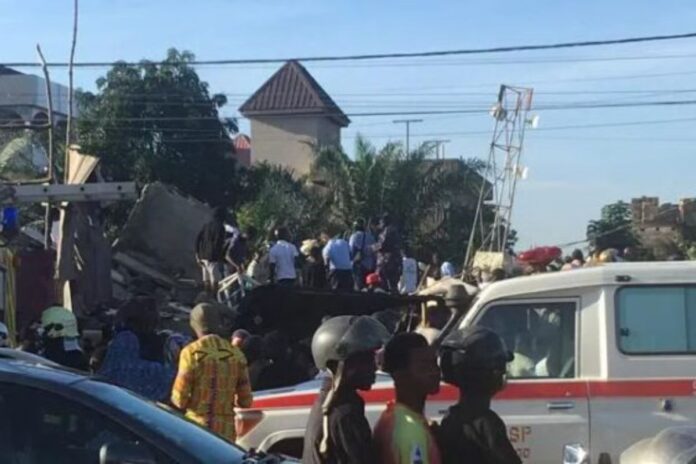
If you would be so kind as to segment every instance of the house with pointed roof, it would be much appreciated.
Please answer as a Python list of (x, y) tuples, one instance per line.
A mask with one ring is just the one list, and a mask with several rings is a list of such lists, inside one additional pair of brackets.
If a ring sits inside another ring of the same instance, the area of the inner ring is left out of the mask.
[(341, 129), (348, 126), (350, 120), (321, 86), (298, 61), (288, 61), (259, 88), (239, 109), (240, 113), (251, 120), (251, 163), (266, 162), (291, 169), (297, 176), (309, 173), (315, 147), (326, 146), (340, 146)]

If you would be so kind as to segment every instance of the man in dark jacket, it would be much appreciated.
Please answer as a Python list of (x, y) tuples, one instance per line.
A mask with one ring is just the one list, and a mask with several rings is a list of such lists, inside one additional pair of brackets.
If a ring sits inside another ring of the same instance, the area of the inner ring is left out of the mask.
[(225, 258), (225, 233), (224, 222), (227, 216), (226, 208), (220, 207), (215, 209), (213, 219), (204, 226), (199, 233), (196, 242), (196, 259), (202, 269), (202, 278), (205, 289), (212, 293), (216, 292), (218, 283), (222, 277)]
[(359, 390), (369, 390), (375, 381), (375, 351), (383, 345), (389, 335), (385, 327), (375, 319), (367, 316), (339, 316), (327, 320), (317, 329), (312, 341), (312, 353), (318, 369), (327, 369), (330, 376), (324, 385), (317, 400), (311, 410), (306, 429), (302, 461), (306, 464), (376, 464), (377, 461), (372, 443), (371, 429), (365, 417), (364, 402), (357, 392)]
[(482, 326), (453, 331), (441, 344), (441, 367), (444, 381), (458, 387), (460, 391), (460, 401), (450, 408), (444, 418), (438, 431), (438, 438), (443, 464), (458, 464), (462, 462), (481, 464), (522, 464), (521, 460), (509, 440), (504, 422), (490, 407), (493, 396), (505, 387), (506, 364), (512, 360), (512, 355), (498, 335)]

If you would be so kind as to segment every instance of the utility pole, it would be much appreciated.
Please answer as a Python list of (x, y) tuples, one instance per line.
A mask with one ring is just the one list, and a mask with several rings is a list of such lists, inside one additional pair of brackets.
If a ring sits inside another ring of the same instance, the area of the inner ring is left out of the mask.
[(402, 119), (400, 120), (394, 120), (393, 123), (398, 124), (405, 124), (406, 128), (406, 154), (410, 153), (410, 123), (420, 123), (424, 121), (421, 119)]
[(440, 147), (442, 147), (442, 159), (446, 158), (445, 157), (445, 144), (449, 143), (452, 141), (449, 139), (438, 139), (430, 141), (435, 145), (435, 157), (436, 159), (440, 159)]

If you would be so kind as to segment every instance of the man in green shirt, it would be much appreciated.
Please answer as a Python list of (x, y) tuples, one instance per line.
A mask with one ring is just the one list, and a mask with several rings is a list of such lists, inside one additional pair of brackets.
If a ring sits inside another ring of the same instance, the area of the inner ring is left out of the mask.
[(396, 402), (390, 402), (378, 421), (374, 431), (374, 442), (380, 462), (386, 464), (441, 464), (440, 452), (423, 413), (427, 395), (437, 393), (439, 389), (440, 379), (440, 372), (437, 362), (436, 352), (422, 335), (414, 333), (402, 333), (393, 337), (387, 344), (384, 351), (384, 370), (390, 374), (394, 380), (396, 392)]

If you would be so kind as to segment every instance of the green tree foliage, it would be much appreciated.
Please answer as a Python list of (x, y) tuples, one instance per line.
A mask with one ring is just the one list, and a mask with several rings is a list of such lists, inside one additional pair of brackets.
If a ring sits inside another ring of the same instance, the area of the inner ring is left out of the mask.
[(410, 153), (405, 153), (400, 144), (389, 143), (379, 150), (362, 137), (357, 137), (355, 160), (350, 159), (343, 151), (331, 148), (318, 149), (312, 168), (311, 180), (328, 196), (327, 206), (328, 220), (346, 229), (357, 218), (371, 218), (388, 212), (401, 228), (408, 244), (423, 259), (428, 259), (428, 254), (436, 251), (449, 260), (462, 260), (475, 206), (472, 201), (478, 198), (481, 179), (480, 173), (485, 166), (481, 160), (451, 160), (439, 162), (428, 159), (430, 152), (429, 145), (422, 145)]
[(262, 234), (261, 238), (269, 234), (278, 226), (287, 226), (295, 238), (315, 237), (322, 228), (323, 219), (321, 199), (305, 184), (303, 179), (295, 179), (290, 172), (282, 168), (263, 163), (254, 166), (244, 173), (241, 192), (243, 204), (237, 211), (237, 220), (243, 228), (252, 226)]
[(234, 204), (237, 187), (234, 161), (228, 156), (232, 148), (225, 124), (219, 119), (218, 109), (226, 103), (224, 95), (210, 95), (207, 82), (201, 81), (195, 70), (189, 64), (194, 58), (193, 53), (171, 49), (162, 63), (143, 61), (136, 67), (117, 62), (105, 76), (97, 79), (97, 93), (81, 92), (78, 97), (80, 116), (78, 123), (78, 140), (83, 152), (101, 157), (101, 169), (108, 180), (135, 180), (141, 185), (155, 181), (161, 181), (175, 186), (183, 192), (211, 204)]
[(633, 247), (638, 245), (639, 241), (632, 227), (631, 211), (629, 203), (621, 201), (602, 207), (600, 220), (591, 220), (587, 228), (587, 238), (594, 249), (602, 250), (609, 248), (613, 248), (621, 250), (627, 247)]

